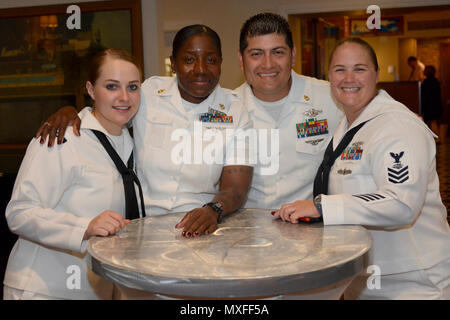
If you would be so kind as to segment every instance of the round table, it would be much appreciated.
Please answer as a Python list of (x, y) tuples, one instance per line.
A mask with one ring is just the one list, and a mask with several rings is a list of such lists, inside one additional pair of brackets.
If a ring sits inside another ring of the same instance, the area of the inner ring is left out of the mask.
[(133, 220), (127, 227), (114, 236), (91, 238), (88, 243), (91, 267), (93, 271), (106, 279), (127, 287), (154, 293), (190, 297), (222, 298), (241, 297), (246, 298), (296, 293), (328, 286), (353, 277), (363, 271), (372, 242), (370, 234), (361, 226), (325, 226), (321, 223), (311, 224), (291, 224), (272, 217), (269, 210), (253, 209), (245, 209), (224, 218), (214, 233), (193, 238), (186, 238), (181, 235), (181, 230), (174, 227), (186, 213), (174, 213)]

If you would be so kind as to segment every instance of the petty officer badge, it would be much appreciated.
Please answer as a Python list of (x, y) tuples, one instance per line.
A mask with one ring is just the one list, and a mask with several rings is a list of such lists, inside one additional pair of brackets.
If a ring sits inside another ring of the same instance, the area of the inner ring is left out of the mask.
[(389, 152), (390, 159), (390, 164), (387, 170), (387, 175), (388, 181), (395, 184), (399, 184), (403, 183), (409, 179), (409, 166), (402, 163), (402, 159), (405, 155), (405, 151), (397, 152)]
[(211, 108), (209, 108), (207, 113), (204, 113), (200, 114), (199, 119), (201, 122), (214, 123), (233, 123), (233, 117), (229, 116), (225, 113), (216, 110)]
[(354, 143), (350, 146), (345, 149), (341, 155), (341, 160), (361, 160), (362, 156), (363, 150), (361, 147), (363, 144), (364, 143), (359, 141)]
[(302, 113), (305, 115), (305, 121), (301, 123), (296, 123), (297, 134), (297, 138), (304, 138), (321, 135), (328, 133), (328, 125), (326, 119), (318, 119), (318, 115), (323, 111), (319, 110), (313, 108)]

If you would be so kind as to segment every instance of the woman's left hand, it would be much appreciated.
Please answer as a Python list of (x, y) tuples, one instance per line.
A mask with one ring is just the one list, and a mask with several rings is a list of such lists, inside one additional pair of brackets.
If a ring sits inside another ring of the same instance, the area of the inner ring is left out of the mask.
[(272, 213), (275, 217), (280, 217), (284, 221), (294, 223), (298, 223), (300, 217), (320, 218), (320, 214), (317, 209), (312, 200), (307, 201), (303, 200), (299, 200), (288, 204), (283, 205), (280, 209)]
[[(221, 203), (223, 212), (221, 216), (234, 212), (242, 207), (246, 200), (253, 174), (253, 167), (236, 165), (223, 167), (219, 185), (219, 191), (212, 201)], [(185, 216), (175, 227), (178, 228), (183, 228), (183, 236), (187, 237), (196, 236), (203, 234), (210, 234), (217, 228), (219, 214), (209, 206), (205, 206), (201, 208), (197, 208), (188, 212)]]
[(182, 235), (186, 237), (195, 237), (200, 235), (204, 233), (207, 234), (212, 233), (216, 229), (217, 225), (218, 214), (209, 206), (194, 209), (188, 212), (184, 217), (174, 228), (183, 228)]

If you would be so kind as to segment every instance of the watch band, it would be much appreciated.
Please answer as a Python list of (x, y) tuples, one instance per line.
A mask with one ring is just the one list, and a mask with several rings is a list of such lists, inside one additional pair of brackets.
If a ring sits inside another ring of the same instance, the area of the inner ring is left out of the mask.
[(221, 203), (217, 201), (215, 202), (211, 202), (204, 205), (203, 206), (203, 207), (208, 206), (212, 208), (218, 215), (217, 222), (220, 223), (222, 218), (223, 212), (223, 207)]
[(315, 206), (317, 209), (319, 213), (321, 218), (323, 217), (323, 214), (321, 200), (321, 194), (320, 194), (316, 196), (313, 201)]
[(321, 216), (316, 218), (308, 217), (303, 217), (299, 218), (299, 223), (310, 223), (323, 222), (322, 208), (321, 201), (321, 193), (314, 198), (313, 202), (318, 211), (320, 215)]

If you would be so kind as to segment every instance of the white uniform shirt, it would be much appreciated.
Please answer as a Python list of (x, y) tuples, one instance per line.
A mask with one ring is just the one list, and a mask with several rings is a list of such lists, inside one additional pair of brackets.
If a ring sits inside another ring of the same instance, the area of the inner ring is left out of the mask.
[[(109, 136), (87, 107), (78, 114), (82, 121), (80, 137), (75, 136), (71, 130), (66, 130), (66, 140), (63, 144), (48, 148), (46, 144), (41, 145), (38, 139), (33, 139), (29, 145), (18, 174), (10, 201), (6, 210), (6, 218), (11, 231), (20, 235), (10, 255), (4, 281), (5, 285), (18, 289), (35, 292), (49, 296), (71, 299), (95, 299), (112, 297), (112, 284), (91, 272), (86, 265), (86, 242), (83, 237), (90, 221), (105, 210), (111, 210), (125, 214), (125, 199), (122, 178), (103, 146), (89, 129), (99, 130)], [(128, 159), (134, 145), (127, 129), (122, 131), (125, 141), (122, 158)], [(80, 289), (76, 288), (77, 284), (76, 278), (68, 278), (76, 274), (79, 267), (80, 273)], [(73, 285), (73, 290), (67, 286), (67, 282)]]
[(334, 150), (346, 132), (364, 121), (369, 120), (356, 134), (343, 153), (335, 162), (330, 172), (329, 187), (329, 195), (322, 196), (324, 225), (345, 224), (356, 224), (365, 226), (370, 232), (374, 241), (369, 264), (380, 266), (382, 275), (429, 268), (450, 257), (450, 232), (446, 217), (446, 209), (442, 203), (439, 191), (439, 183), (436, 171), (435, 144), (432, 133), (421, 120), (404, 106), (390, 97), (386, 92), (381, 90), (347, 130), (347, 119), (342, 120), (333, 138)]
[[(221, 88), (219, 84), (206, 100), (196, 105), (194, 109), (186, 109), (182, 102), (176, 78), (166, 77), (151, 77), (144, 82), (141, 89), (141, 106), (133, 122), (136, 151), (137, 173), (142, 185), (147, 215), (155, 215), (173, 212), (189, 211), (211, 201), (217, 192), (217, 184), (219, 180), (224, 166), (229, 165), (248, 165), (248, 160), (238, 156), (249, 147), (235, 144), (239, 150), (229, 147), (229, 139), (226, 139), (226, 129), (246, 129), (251, 126), (248, 115), (236, 93), (230, 90)], [(213, 135), (219, 133), (224, 143), (217, 142), (223, 149), (226, 145), (226, 151), (210, 164), (205, 159), (210, 152), (209, 145), (219, 140), (212, 136), (210, 141), (206, 141), (206, 131)], [(232, 123), (229, 119), (222, 123), (210, 122), (200, 122), (200, 117), (209, 113), (222, 114), (226, 117), (232, 117)], [(226, 152), (230, 152), (235, 149), (234, 163), (229, 161)], [(194, 133), (200, 130), (202, 134), (195, 136)]]
[[(325, 81), (299, 75), (292, 71), (292, 86), (278, 121), (274, 120), (263, 106), (258, 104), (249, 85), (245, 83), (237, 89), (243, 100), (244, 104), (247, 108), (255, 130), (266, 129), (279, 129), (279, 135), (279, 165), (278, 172), (274, 174), (266, 174), (262, 171), (263, 165), (259, 162), (255, 168), (251, 187), (245, 207), (250, 208), (279, 209), (281, 205), (298, 200), (312, 199), (313, 181), (318, 168), (322, 160), (325, 149), (343, 115), (331, 99), (329, 83)], [(307, 131), (297, 130), (297, 126), (303, 126), (309, 121)], [(326, 130), (324, 129), (322, 120), (326, 120)], [(258, 149), (259, 157), (261, 157), (261, 149)]]

